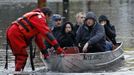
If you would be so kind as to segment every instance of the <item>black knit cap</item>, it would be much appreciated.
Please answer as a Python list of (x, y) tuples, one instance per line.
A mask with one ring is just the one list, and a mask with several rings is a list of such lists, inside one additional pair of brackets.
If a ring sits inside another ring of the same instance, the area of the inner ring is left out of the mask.
[(103, 21), (108, 21), (108, 20), (107, 16), (103, 15), (101, 15), (98, 20), (100, 21), (98, 22)]
[(50, 9), (51, 8), (45, 7), (41, 8), (40, 8), (42, 12), (46, 15), (51, 16), (52, 12)]

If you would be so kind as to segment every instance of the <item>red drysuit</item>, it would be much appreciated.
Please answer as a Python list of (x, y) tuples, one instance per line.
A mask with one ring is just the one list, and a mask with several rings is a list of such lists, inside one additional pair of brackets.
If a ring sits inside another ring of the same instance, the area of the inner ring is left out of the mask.
[(46, 16), (38, 9), (37, 11), (35, 10), (25, 14), (21, 17), (19, 18), (11, 24), (11, 25), (7, 30), (7, 38), (10, 46), (15, 57), (15, 71), (18, 71), (23, 70), (27, 59), (28, 55), (26, 51), (27, 46), (28, 47), (30, 40), (34, 38), (36, 43), (44, 56), (45, 56), (45, 51), (46, 47), (43, 42), (43, 38), (45, 38), (45, 40), (46, 40), (57, 50), (57, 54), (60, 54), (62, 52), (62, 48), (61, 48), (56, 40), (53, 36), (46, 22)]

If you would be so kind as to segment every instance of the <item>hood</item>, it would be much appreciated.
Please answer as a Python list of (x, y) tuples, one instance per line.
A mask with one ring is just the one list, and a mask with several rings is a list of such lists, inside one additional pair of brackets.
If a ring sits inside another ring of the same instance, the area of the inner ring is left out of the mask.
[(85, 20), (90, 19), (95, 19), (93, 20), (97, 21), (97, 18), (94, 12), (88, 12), (86, 15)]
[(107, 24), (110, 24), (110, 22), (107, 16), (103, 15), (102, 15), (98, 18), (99, 22), (102, 21), (107, 21)]
[(107, 20), (108, 20), (107, 16), (103, 15), (101, 15), (98, 20), (100, 21)]
[(62, 25), (62, 33), (65, 34), (66, 34), (65, 29), (67, 24), (71, 24), (70, 25), (72, 29), (73, 32), (73, 24), (70, 22), (68, 21), (66, 22)]

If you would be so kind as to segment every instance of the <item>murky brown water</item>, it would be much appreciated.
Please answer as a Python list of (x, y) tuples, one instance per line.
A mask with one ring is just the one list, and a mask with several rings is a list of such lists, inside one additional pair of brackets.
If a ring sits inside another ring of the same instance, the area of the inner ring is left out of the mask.
[[(74, 23), (75, 23), (75, 14), (80, 11), (84, 11), (86, 12), (90, 10), (95, 12), (97, 16), (100, 16), (102, 14), (107, 15), (111, 21), (112, 24), (115, 25), (116, 30), (117, 34), (117, 39), (118, 41), (122, 41), (124, 42), (123, 47), (125, 51), (124, 57), (125, 55), (125, 61), (124, 66), (120, 67), (119, 70), (113, 70), (114, 73), (111, 74), (123, 75), (119, 72), (127, 72), (128, 74), (132, 73), (134, 74), (133, 72), (128, 72), (130, 71), (134, 71), (134, 50), (134, 12), (134, 0), (76, 0), (78, 1), (72, 0), (70, 3), (70, 21)], [(31, 10), (36, 7), (36, 3), (34, 2), (27, 2), (26, 4), (25, 0), (22, 4), (22, 2), (18, 3), (13, 2), (13, 3), (6, 1), (8, 2), (2, 2), (2, 0), (0, 0), (0, 49), (0, 71), (1, 71), (5, 70), (3, 69), (5, 61), (5, 44), (4, 46), (5, 40), (5, 30), (10, 23), (18, 17), (25, 13), (26, 12)], [(62, 14), (62, 3), (60, 2), (52, 2), (54, 1), (48, 3), (48, 4), (55, 13), (59, 13)], [(14, 70), (14, 66), (13, 62), (14, 58), (11, 53), (11, 51), (9, 51), (10, 55), (9, 53), (10, 59), (9, 66), (11, 70)], [(38, 55), (35, 60), (37, 69), (39, 69), (43, 67), (43, 65), (42, 61), (38, 59)], [(29, 65), (28, 64), (27, 68), (30, 72), (31, 69)], [(86, 73), (84, 74), (80, 74), (83, 75), (87, 75)], [(2, 73), (3, 75), (3, 72), (0, 72), (0, 74)], [(74, 75), (76, 74), (71, 74)], [(7, 0), (3, 0), (5, 1)], [(35, 73), (34, 75), (36, 75)], [(63, 75), (62, 73), (61, 75)], [(104, 71), (103, 72), (104, 74)], [(119, 73), (116, 73), (117, 72)]]

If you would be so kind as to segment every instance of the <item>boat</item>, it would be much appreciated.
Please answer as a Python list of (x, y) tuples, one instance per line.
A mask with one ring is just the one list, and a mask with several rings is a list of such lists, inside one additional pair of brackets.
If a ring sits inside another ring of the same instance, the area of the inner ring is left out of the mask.
[(83, 72), (91, 70), (95, 70), (103, 67), (106, 67), (112, 63), (122, 58), (123, 58), (123, 53), (122, 44), (124, 43), (120, 42), (122, 43), (118, 43), (116, 48), (114, 50), (110, 51), (103, 52), (91, 53), (79, 53), (77, 52), (77, 48), (70, 48), (74, 50), (72, 54), (72, 52), (69, 53), (69, 52), (66, 54), (61, 55), (51, 54), (49, 61), (50, 62), (46, 64), (49, 64), (49, 69), (50, 67), (51, 71), (56, 72), (64, 72), (66, 73), (75, 72), (79, 73), (77, 72)]

